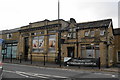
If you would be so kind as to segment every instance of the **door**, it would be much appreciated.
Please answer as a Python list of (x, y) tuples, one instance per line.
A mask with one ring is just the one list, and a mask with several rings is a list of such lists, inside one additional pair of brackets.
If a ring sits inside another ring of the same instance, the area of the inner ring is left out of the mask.
[(26, 38), (24, 38), (25, 45), (24, 48), (24, 59), (27, 60), (28, 58), (28, 53), (29, 47), (28, 43), (29, 45), (29, 40), (27, 36)]
[(69, 47), (67, 48), (68, 52), (68, 57), (74, 58), (74, 47)]

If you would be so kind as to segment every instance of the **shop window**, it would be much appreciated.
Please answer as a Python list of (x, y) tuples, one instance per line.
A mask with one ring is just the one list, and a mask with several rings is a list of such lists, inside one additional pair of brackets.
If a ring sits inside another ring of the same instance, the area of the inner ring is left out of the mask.
[(94, 58), (94, 50), (92, 49), (86, 49), (86, 58)]
[(49, 35), (49, 52), (54, 53), (56, 52), (56, 35)]
[(100, 34), (102, 37), (105, 33), (105, 30), (100, 30)]
[(7, 35), (7, 39), (11, 39), (12, 38), (12, 34), (10, 33), (8, 34)]
[(95, 50), (96, 52), (95, 58), (99, 58), (100, 56), (100, 50)]
[(36, 52), (44, 52), (44, 36), (36, 36), (38, 37), (33, 37), (33, 50), (31, 51)]
[(81, 57), (84, 58), (99, 58), (100, 54), (99, 45), (95, 45), (94, 43), (94, 45), (86, 44), (87, 45), (84, 44), (82, 45), (81, 46)]

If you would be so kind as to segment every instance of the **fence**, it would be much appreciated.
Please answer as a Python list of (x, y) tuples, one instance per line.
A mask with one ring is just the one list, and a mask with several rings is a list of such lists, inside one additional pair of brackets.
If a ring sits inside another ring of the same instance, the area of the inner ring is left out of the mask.
[[(5, 54), (3, 54), (3, 62), (6, 63), (10, 63), (23, 64), (32, 65), (43, 66), (58, 67), (62, 67), (60, 66), (64, 67), (68, 67), (65, 65), (67, 63), (61, 62), (65, 59), (62, 57), (61, 56), (61, 61), (57, 58), (52, 56), (48, 56), (44, 55), (45, 56), (40, 56), (30, 55), (29, 59), (22, 58), (22, 55), (18, 55), (20, 56), (17, 58), (12, 57), (15, 55), (11, 54), (9, 56), (11, 57), (7, 58)], [(100, 65), (100, 59), (101, 58), (97, 59), (98, 64), (97, 62), (98, 66), (96, 67), (92, 66), (88, 66), (74, 65), (76, 66), (69, 65), (69, 67), (80, 68), (84, 68), (82, 67), (87, 68), (91, 68), (92, 69), (96, 68), (100, 69), (101, 68)], [(35, 59), (35, 57), (43, 60), (39, 61), (33, 60), (34, 57)], [(50, 62), (49, 59), (50, 58), (54, 60), (55, 61)], [(80, 63), (78, 64), (81, 64), (80, 59), (79, 61)], [(72, 62), (73, 64), (73, 61)]]

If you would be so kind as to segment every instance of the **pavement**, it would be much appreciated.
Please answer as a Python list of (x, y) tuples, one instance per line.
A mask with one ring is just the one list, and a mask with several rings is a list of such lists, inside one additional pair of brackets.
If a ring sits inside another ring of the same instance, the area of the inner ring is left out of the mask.
[(98, 67), (85, 67), (81, 66), (83, 67), (79, 66), (64, 66), (63, 64), (61, 65), (57, 64), (53, 62), (47, 62), (43, 63), (45, 62), (33, 61), (31, 64), (31, 61), (27, 61), (23, 60), (21, 62), (18, 60), (12, 60), (12, 62), (8, 59), (9, 60), (4, 60), (3, 63), (10, 63), (15, 64), (26, 65), (35, 66), (49, 68), (56, 68), (68, 70), (80, 70), (91, 71), (95, 72), (93, 71), (98, 71), (99, 73), (99, 71), (103, 72), (101, 71), (106, 72), (115, 72), (120, 73), (120, 66), (119, 68), (117, 67), (112, 67), (108, 68), (102, 67), (101, 68), (100, 70)]

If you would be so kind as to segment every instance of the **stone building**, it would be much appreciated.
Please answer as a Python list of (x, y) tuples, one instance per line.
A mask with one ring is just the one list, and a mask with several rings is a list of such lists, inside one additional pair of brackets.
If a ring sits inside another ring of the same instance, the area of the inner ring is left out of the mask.
[(69, 23), (61, 19), (58, 21), (59, 20), (55, 20), (51, 21), (47, 20), (36, 22), (30, 23), (29, 25), (21, 27), (19, 33), (20, 31), (19, 41), (20, 39), (19, 43), (19, 47), (18, 49), (19, 51), (17, 52), (21, 53), (23, 58), (26, 59), (30, 59), (31, 54), (32, 56), (32, 58), (33, 60), (42, 61), (44, 60), (44, 56), (46, 56), (46, 61), (54, 61), (55, 59), (58, 55), (58, 33), (59, 29), (61, 29), (67, 26), (68, 24)]
[(4, 39), (4, 44), (3, 48), (2, 53), (6, 54), (5, 57), (7, 58), (11, 58), (11, 54), (12, 56), (12, 58), (17, 58), (18, 53), (18, 49), (19, 35), (19, 28), (15, 28), (17, 29), (5, 30), (1, 31), (0, 38)]
[(114, 44), (113, 39), (114, 41), (113, 28), (112, 21), (111, 19), (95, 21), (91, 22), (77, 23), (76, 22), (73, 18), (72, 20), (71, 18), (69, 26), (67, 27), (63, 30), (62, 31), (62, 38), (64, 39), (64, 43), (62, 45), (62, 57), (64, 57), (68, 56), (66, 57), (79, 58), (77, 57), (82, 58), (99, 58), (100, 56), (101, 62), (101, 66), (112, 66), (113, 64), (113, 54), (114, 56), (113, 47)]
[[(61, 19), (59, 20), (51, 20), (53, 21), (46, 20), (30, 23), (26, 26), (23, 26), (17, 29), (7, 30), (5, 32), (5, 30), (1, 32), (2, 36), (1, 36), (6, 42), (4, 43), (8, 46), (5, 48), (7, 54), (11, 53), (9, 50), (14, 49), (12, 48), (16, 49), (16, 53), (17, 51), (15, 58), (19, 58), (21, 54), (22, 55), (22, 59), (28, 60), (26, 59), (31, 59), (31, 54), (32, 56), (32, 60), (41, 61), (45, 60), (44, 59), (44, 56), (46, 56), (46, 61), (50, 61), (54, 62), (56, 58), (58, 58), (61, 54), (61, 58), (63, 62), (64, 57), (79, 58), (98, 58), (100, 57), (101, 62), (101, 66), (112, 66), (114, 62), (115, 57), (112, 56), (115, 54), (113, 50), (114, 46), (114, 40), (113, 29), (112, 20), (110, 19), (94, 21), (88, 22), (78, 23), (74, 20), (76, 19), (71, 18), (70, 21), (66, 21)], [(8, 45), (12, 46), (11, 49), (10, 48)], [(16, 48), (13, 47), (13, 45), (15, 46), (16, 44)]]
[(119, 44), (120, 38), (120, 28), (116, 28), (118, 29), (114, 29), (114, 38), (115, 36), (114, 43), (114, 55), (115, 53), (114, 58), (114, 62), (116, 63), (120, 63), (120, 42)]

